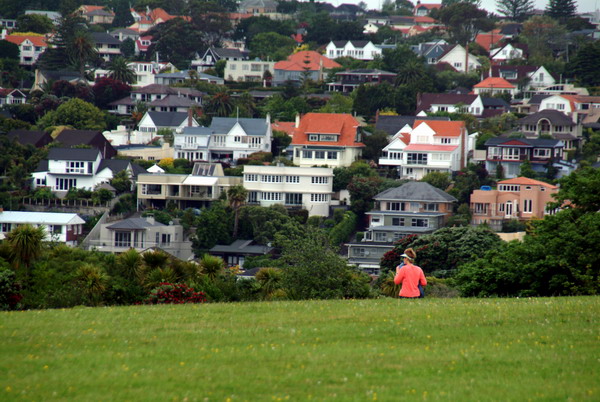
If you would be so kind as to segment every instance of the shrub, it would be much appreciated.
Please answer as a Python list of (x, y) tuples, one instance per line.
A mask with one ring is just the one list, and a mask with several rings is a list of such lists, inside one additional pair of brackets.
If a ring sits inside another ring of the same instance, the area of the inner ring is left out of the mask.
[(164, 282), (159, 284), (159, 286), (152, 290), (149, 296), (144, 302), (144, 304), (175, 304), (198, 303), (202, 303), (206, 302), (206, 295), (202, 292), (198, 292), (184, 284), (175, 284)]
[(22, 297), (20, 293), (20, 287), (16, 280), (16, 274), (8, 267), (8, 263), (1, 261), (4, 263), (0, 267), (0, 310), (13, 310), (19, 308)]
[(433, 277), (427, 277), (427, 285), (424, 289), (425, 297), (444, 298), (448, 298), (459, 297), (460, 293), (459, 290), (452, 286), (452, 280)]

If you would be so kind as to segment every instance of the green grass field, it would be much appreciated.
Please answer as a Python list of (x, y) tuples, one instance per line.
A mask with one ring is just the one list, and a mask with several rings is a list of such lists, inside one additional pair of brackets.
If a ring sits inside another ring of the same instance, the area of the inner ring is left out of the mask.
[(0, 313), (0, 400), (138, 401), (315, 400), (600, 400), (600, 297), (528, 299), (429, 299), (414, 301), (392, 299), (118, 307)]

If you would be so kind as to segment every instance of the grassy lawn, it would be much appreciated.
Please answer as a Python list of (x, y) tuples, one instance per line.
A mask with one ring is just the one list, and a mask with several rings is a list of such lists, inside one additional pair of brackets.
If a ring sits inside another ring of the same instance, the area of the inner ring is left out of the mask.
[(600, 400), (600, 296), (538, 299), (430, 299), (414, 301), (396, 299), (118, 307), (0, 313), (0, 400), (146, 401), (305, 400), (565, 400)]

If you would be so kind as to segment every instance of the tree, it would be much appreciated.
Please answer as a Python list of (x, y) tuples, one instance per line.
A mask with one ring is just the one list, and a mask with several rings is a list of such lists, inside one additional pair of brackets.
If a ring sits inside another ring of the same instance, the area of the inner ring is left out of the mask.
[(440, 190), (445, 191), (450, 185), (451, 181), (451, 177), (449, 173), (433, 171), (424, 176), (420, 181), (426, 182), (437, 188), (442, 189)]
[(94, 102), (97, 107), (105, 110), (110, 102), (128, 97), (131, 91), (131, 87), (123, 82), (108, 77), (104, 77), (96, 80), (96, 81), (92, 87), (92, 91), (94, 95)]
[(212, 256), (208, 254), (204, 254), (200, 261), (200, 268), (202, 273), (207, 276), (210, 280), (214, 281), (225, 269), (225, 263), (223, 259), (217, 256)]
[(363, 214), (373, 208), (373, 197), (381, 191), (381, 185), (383, 181), (380, 177), (376, 176), (377, 177), (353, 177), (348, 185), (348, 190), (350, 194), (351, 202), (351, 210), (362, 218)]
[(222, 117), (227, 117), (231, 115), (233, 111), (233, 102), (230, 96), (227, 92), (223, 91), (216, 94), (209, 98), (206, 103), (204, 107), (205, 113), (209, 114), (213, 116)]
[(537, 178), (538, 174), (534, 171), (530, 161), (526, 160), (521, 163), (520, 170), (520, 176), (528, 178)]
[(13, 266), (17, 269), (24, 269), (27, 277), (28, 271), (33, 261), (41, 255), (43, 250), (43, 241), (45, 237), (45, 228), (42, 226), (34, 227), (28, 223), (17, 227), (7, 234), (5, 240), (8, 244), (10, 248), (10, 256)]
[(363, 149), (362, 156), (365, 160), (373, 161), (377, 162), (379, 158), (384, 147), (388, 145), (389, 141), (387, 133), (381, 130), (376, 130), (375, 128), (374, 132), (369, 134), (367, 132), (363, 137), (362, 141), (365, 145), (365, 148)]
[(540, 65), (546, 62), (554, 60), (553, 49), (566, 49), (566, 30), (553, 19), (547, 16), (534, 16), (527, 20), (523, 25), (523, 30), (520, 36), (528, 46), (530, 54), (529, 61), (535, 65)]
[(20, 50), (19, 46), (13, 43), (3, 39), (0, 43), (0, 59), (10, 59), (14, 60), (19, 61), (20, 57)]
[(15, 28), (17, 32), (31, 32), (41, 34), (46, 34), (52, 32), (54, 29), (54, 25), (51, 19), (44, 15), (38, 14), (24, 14), (17, 17), (16, 28)]
[(113, 10), (115, 14), (112, 24), (113, 27), (127, 27), (131, 25), (135, 22), (131, 13), (129, 4), (129, 0), (113, 0)]
[(600, 69), (598, 69), (598, 60), (600, 60), (600, 42), (596, 41), (592, 41), (583, 45), (565, 69), (571, 76), (575, 78), (580, 85), (588, 87), (596, 86), (600, 86)]
[(533, 0), (496, 0), (496, 6), (499, 13), (515, 21), (522, 21), (528, 17), (532, 13), (533, 9)]
[(565, 208), (573, 208), (581, 212), (590, 213), (600, 211), (600, 169), (589, 167), (578, 170), (560, 179), (560, 190), (555, 196), (556, 201), (552, 208), (562, 207)]
[(328, 103), (316, 111), (319, 113), (352, 113), (353, 105), (353, 101), (352, 97), (336, 92), (332, 96), (327, 102)]
[(259, 33), (254, 36), (251, 41), (249, 47), (251, 51), (251, 57), (257, 57), (263, 60), (267, 60), (268, 59), (276, 61), (284, 60), (287, 56), (291, 54), (296, 46), (296, 42), (289, 36), (285, 36), (275, 32), (266, 32), (262, 33)]
[(575, 0), (549, 0), (548, 5), (546, 9), (546, 15), (558, 20), (563, 21), (575, 16), (577, 11), (577, 5)]
[(56, 110), (48, 112), (36, 122), (39, 129), (45, 129), (54, 126), (61, 125), (70, 126), (76, 129), (87, 130), (104, 130), (106, 127), (106, 120), (105, 115), (100, 109), (89, 103), (77, 98), (73, 98), (59, 106)]
[(89, 33), (81, 30), (78, 30), (70, 41), (67, 46), (67, 54), (72, 65), (78, 69), (80, 74), (81, 79), (85, 79), (85, 74), (86, 66), (92, 62), (96, 61), (98, 57), (95, 44)]
[(238, 231), (239, 217), (239, 211), (242, 206), (246, 201), (248, 195), (248, 191), (241, 185), (236, 185), (228, 189), (227, 193), (227, 197), (229, 201), (230, 206), (234, 212), (234, 218), (233, 239), (237, 238)]
[(236, 1), (222, 1), (218, 2), (198, 0), (189, 3), (190, 13), (194, 29), (198, 31), (200, 42), (206, 46), (202, 47), (220, 46), (223, 38), (228, 36), (232, 29), (231, 24), (227, 15), (227, 8), (236, 8)]
[(227, 211), (222, 202), (214, 202), (209, 209), (202, 209), (197, 222), (197, 229), (195, 235), (192, 239), (192, 244), (194, 252), (197, 257), (202, 255), (207, 252), (211, 248), (218, 244), (231, 244), (231, 226), (232, 228), (231, 216)]
[(201, 37), (201, 31), (198, 31), (192, 23), (180, 18), (175, 18), (157, 25), (146, 33), (152, 36), (153, 40), (147, 52), (149, 59), (154, 59), (158, 53), (162, 60), (168, 60), (180, 69), (187, 68), (189, 60), (193, 59), (195, 54), (205, 47), (205, 43)]
[(478, 8), (477, 5), (467, 2), (460, 2), (441, 8), (438, 13), (439, 20), (447, 26), (451, 41), (455, 43), (464, 44), (472, 42), (480, 31), (488, 31), (492, 29), (494, 24), (488, 17), (487, 11)]
[(136, 82), (136, 75), (132, 67), (131, 68), (127, 61), (124, 57), (117, 57), (111, 61), (108, 67), (109, 74), (109, 78), (123, 82), (127, 84), (132, 84)]
[(76, 285), (80, 288), (89, 304), (93, 306), (99, 305), (103, 295), (106, 292), (109, 280), (109, 277), (103, 268), (97, 265), (89, 263), (82, 264), (75, 273), (74, 280)]
[(112, 179), (110, 180), (110, 184), (114, 187), (118, 194), (131, 191), (132, 182), (131, 181), (129, 171), (124, 169), (116, 173)]
[(85, 20), (81, 17), (70, 14), (62, 14), (65, 16), (60, 19), (56, 29), (56, 33), (49, 42), (50, 47), (38, 58), (37, 64), (41, 69), (54, 71), (64, 69), (69, 59), (68, 50), (77, 32), (82, 29), (82, 24), (85, 24)]

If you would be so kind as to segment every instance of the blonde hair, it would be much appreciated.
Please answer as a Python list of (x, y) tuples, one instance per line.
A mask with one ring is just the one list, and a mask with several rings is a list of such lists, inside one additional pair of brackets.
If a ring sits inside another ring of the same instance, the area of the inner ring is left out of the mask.
[(411, 248), (409, 248), (404, 251), (405, 256), (406, 254), (410, 260), (413, 261), (416, 259), (416, 252)]

